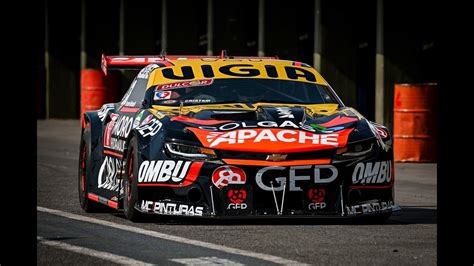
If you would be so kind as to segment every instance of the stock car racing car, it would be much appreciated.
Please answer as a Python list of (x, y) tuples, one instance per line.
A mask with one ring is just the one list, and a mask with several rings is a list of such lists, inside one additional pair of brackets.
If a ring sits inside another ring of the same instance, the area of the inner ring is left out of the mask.
[(127, 219), (136, 220), (144, 214), (214, 217), (342, 217), (368, 216), (386, 219), (400, 207), (394, 203), (394, 163), (391, 137), (386, 127), (369, 121), (354, 109), (344, 105), (335, 92), (316, 70), (304, 63), (268, 57), (229, 57), (224, 52), (219, 56), (102, 56), (102, 68), (105, 74), (112, 69), (140, 69), (121, 102), (104, 104), (100, 110), (85, 112), (82, 118), (78, 185), (80, 204), (85, 211), (98, 211), (103, 204), (115, 209), (122, 209)]

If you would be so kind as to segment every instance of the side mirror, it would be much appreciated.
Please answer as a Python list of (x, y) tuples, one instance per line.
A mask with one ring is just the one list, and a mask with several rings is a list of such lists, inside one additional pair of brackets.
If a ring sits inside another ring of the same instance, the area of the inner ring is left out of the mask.
[(145, 109), (147, 109), (151, 107), (150, 103), (145, 99), (142, 101), (142, 107)]

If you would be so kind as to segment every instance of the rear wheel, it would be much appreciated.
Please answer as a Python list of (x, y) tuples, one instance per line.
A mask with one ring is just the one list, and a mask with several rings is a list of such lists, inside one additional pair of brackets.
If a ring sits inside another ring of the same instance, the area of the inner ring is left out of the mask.
[(132, 137), (130, 141), (129, 146), (127, 152), (125, 170), (124, 183), (123, 181), (124, 189), (124, 195), (123, 200), (124, 212), (125, 216), (128, 220), (135, 221), (139, 221), (143, 216), (139, 211), (134, 208), (138, 200), (138, 190), (137, 186), (138, 180), (138, 153), (137, 155), (138, 147), (136, 137)]
[(81, 137), (80, 150), (78, 173), (78, 183), (79, 201), (82, 208), (84, 210), (87, 212), (94, 212), (99, 211), (104, 209), (98, 202), (92, 201), (88, 198), (88, 180), (90, 175), (91, 163), (91, 141), (90, 128), (85, 128)]

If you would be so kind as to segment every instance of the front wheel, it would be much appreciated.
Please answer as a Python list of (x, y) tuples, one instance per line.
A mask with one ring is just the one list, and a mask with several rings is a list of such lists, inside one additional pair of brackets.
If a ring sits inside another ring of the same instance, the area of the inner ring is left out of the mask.
[(142, 217), (141, 213), (135, 208), (138, 200), (138, 190), (137, 186), (138, 180), (138, 149), (137, 140), (134, 136), (130, 141), (129, 146), (127, 152), (125, 170), (124, 183), (124, 195), (123, 200), (124, 212), (125, 216), (128, 220), (135, 221), (139, 221)]

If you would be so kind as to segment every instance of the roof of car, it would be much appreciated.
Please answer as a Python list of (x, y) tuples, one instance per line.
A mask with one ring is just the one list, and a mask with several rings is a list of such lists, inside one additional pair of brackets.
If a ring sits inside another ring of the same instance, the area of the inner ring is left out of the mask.
[(329, 85), (322, 76), (312, 67), (304, 63), (294, 61), (275, 59), (238, 59), (226, 58), (222, 59), (214, 58), (198, 58), (194, 59), (172, 60), (172, 66), (159, 67), (150, 72), (148, 81), (147, 88), (157, 85), (204, 79), (243, 78), (275, 79), (314, 83), (322, 85)]

